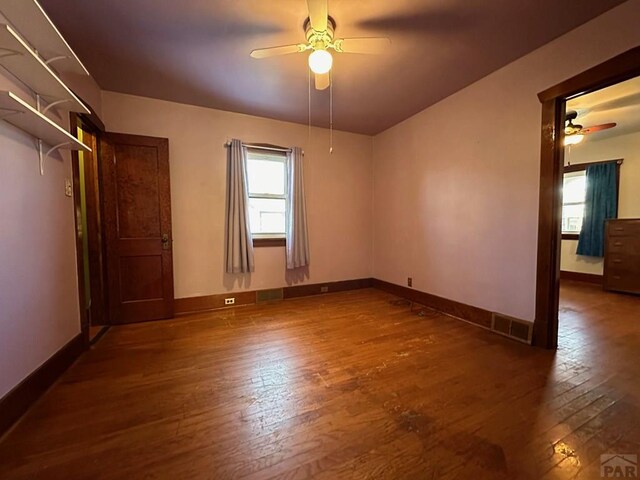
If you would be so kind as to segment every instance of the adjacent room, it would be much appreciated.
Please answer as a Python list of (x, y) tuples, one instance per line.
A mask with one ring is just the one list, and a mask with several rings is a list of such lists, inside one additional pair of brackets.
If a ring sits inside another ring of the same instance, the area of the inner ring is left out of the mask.
[(640, 19), (639, 0), (584, 0), (578, 4), (548, 0), (353, 2), (342, 0), (222, 1), (0, 0), (0, 478), (5, 479), (547, 479), (637, 478), (640, 449)]
[(637, 315), (632, 308), (635, 297), (640, 292), (639, 229), (637, 220), (640, 216), (640, 164), (638, 157), (640, 150), (640, 77), (636, 77), (569, 100), (566, 105), (565, 123), (561, 268), (560, 323), (566, 323), (561, 330), (571, 336), (579, 329), (581, 341), (598, 337), (611, 327), (608, 321), (620, 323), (627, 314)]

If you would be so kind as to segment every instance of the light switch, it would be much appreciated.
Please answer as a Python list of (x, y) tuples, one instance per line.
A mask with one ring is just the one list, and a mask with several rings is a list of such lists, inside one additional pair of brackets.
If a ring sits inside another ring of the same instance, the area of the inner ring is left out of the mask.
[(72, 183), (70, 179), (66, 178), (65, 181), (65, 195), (68, 197), (72, 197)]

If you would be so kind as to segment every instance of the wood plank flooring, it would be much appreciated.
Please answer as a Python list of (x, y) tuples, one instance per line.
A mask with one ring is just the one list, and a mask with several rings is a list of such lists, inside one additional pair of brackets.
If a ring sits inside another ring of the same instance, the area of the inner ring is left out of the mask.
[(364, 479), (598, 479), (601, 453), (640, 453), (640, 298), (606, 293), (591, 285), (566, 282), (562, 288), (560, 350), (553, 352), (529, 347), (437, 313), (418, 316), (405, 305), (392, 305), (393, 296), (371, 289), (318, 296), (188, 316), (173, 320), (112, 328), (91, 350), (86, 353), (0, 443), (0, 478), (5, 479)]

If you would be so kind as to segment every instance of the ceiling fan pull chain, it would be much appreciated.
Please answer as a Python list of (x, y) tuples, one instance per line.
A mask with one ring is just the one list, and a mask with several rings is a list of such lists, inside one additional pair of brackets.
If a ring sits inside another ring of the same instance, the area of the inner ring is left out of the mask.
[(330, 146), (329, 153), (332, 154), (333, 150), (333, 80), (332, 71), (329, 72), (330, 78), (330, 87), (329, 85), (330, 91)]
[(311, 149), (311, 70), (307, 68), (308, 72), (308, 148)]

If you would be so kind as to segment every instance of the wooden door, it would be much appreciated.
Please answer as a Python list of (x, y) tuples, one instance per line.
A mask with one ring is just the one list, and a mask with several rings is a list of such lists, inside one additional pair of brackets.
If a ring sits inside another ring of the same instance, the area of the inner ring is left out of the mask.
[(106, 133), (100, 137), (100, 156), (103, 182), (104, 214), (104, 228), (106, 245), (109, 314), (111, 323), (128, 323), (173, 317), (173, 277), (168, 139), (124, 134)]

